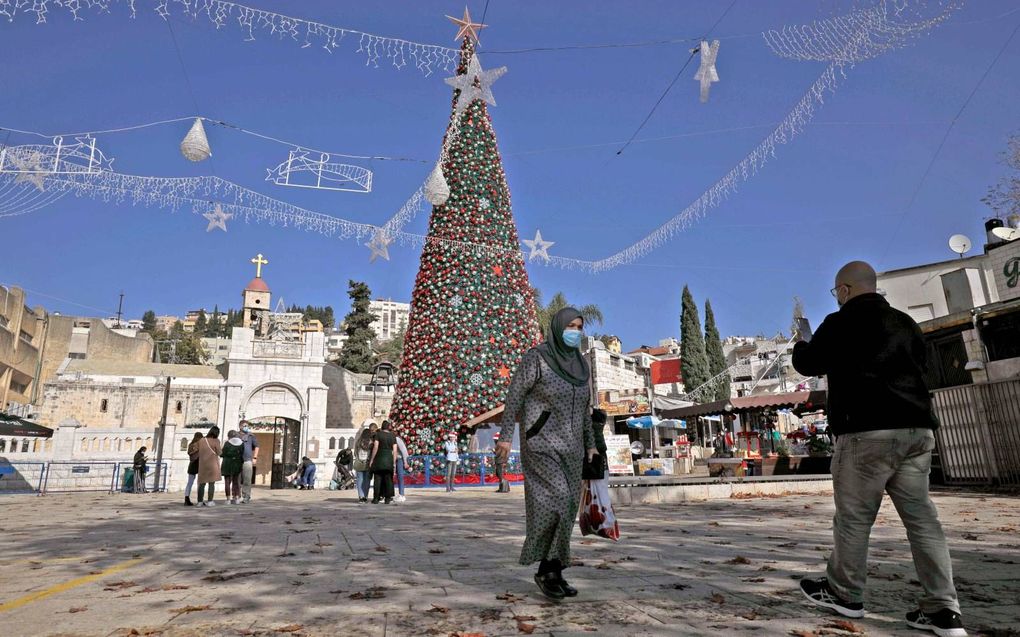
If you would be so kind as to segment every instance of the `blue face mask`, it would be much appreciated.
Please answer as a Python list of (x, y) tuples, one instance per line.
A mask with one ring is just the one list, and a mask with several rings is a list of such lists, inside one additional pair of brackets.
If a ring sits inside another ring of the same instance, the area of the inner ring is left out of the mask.
[(581, 330), (571, 329), (567, 329), (563, 331), (562, 336), (564, 342), (568, 347), (577, 348), (580, 346), (583, 336), (583, 332)]

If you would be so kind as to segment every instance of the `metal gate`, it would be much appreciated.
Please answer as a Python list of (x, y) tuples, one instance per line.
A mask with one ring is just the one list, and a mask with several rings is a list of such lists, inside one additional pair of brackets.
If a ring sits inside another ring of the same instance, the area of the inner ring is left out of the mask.
[(946, 484), (992, 484), (1020, 486), (1020, 380), (1015, 379), (940, 389), (932, 392), (933, 405), (940, 422), (936, 435)]

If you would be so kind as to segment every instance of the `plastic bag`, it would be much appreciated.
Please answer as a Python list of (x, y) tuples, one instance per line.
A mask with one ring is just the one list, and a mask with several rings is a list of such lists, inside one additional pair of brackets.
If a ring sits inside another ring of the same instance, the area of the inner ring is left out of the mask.
[(597, 535), (615, 541), (619, 539), (620, 535), (619, 526), (610, 499), (608, 484), (608, 480), (583, 480), (579, 517), (579, 522), (582, 535)]

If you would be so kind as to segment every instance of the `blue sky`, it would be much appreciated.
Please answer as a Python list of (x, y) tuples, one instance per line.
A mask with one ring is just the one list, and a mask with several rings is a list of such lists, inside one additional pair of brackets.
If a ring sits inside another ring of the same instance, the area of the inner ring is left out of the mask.
[[(793, 296), (800, 296), (815, 324), (835, 306), (828, 292), (835, 269), (858, 257), (886, 270), (953, 257), (946, 244), (952, 233), (968, 233), (980, 250), (986, 209), (979, 199), (1004, 171), (998, 160), (1008, 134), (1020, 128), (1020, 37), (1015, 38), (958, 120), (910, 210), (904, 210), (953, 117), (1020, 20), (1017, 1), (970, 2), (946, 24), (909, 47), (857, 65), (802, 135), (777, 151), (777, 159), (703, 220), (636, 264), (598, 275), (529, 265), (531, 281), (548, 295), (562, 289), (573, 302), (601, 305), (608, 323), (597, 330), (619, 334), (628, 348), (678, 334), (680, 292), (687, 283), (700, 304), (710, 297), (722, 334), (774, 333), (789, 326)], [(506, 64), (510, 71), (493, 86), (498, 106), (490, 108), (507, 173), (520, 235), (530, 238), (539, 227), (558, 255), (596, 260), (631, 244), (685, 207), (746, 154), (783, 117), (823, 69), (822, 63), (780, 60), (764, 45), (760, 31), (838, 15), (850, 2), (736, 2), (712, 34), (722, 40), (711, 101), (700, 105), (693, 63), (638, 137), (675, 137), (635, 144), (618, 157), (614, 145), (573, 149), (628, 139), (688, 55), (689, 44), (526, 53), (496, 53), (521, 48), (632, 42), (701, 36), (719, 17), (728, 3), (698, 2), (593, 3), (490, 0), (480, 52), (486, 67)], [(144, 4), (133, 21), (122, 6), (76, 23), (56, 8), (43, 26), (26, 16), (1, 24), (0, 127), (56, 132), (103, 129), (198, 114), (313, 147), (355, 154), (399, 156), (435, 161), (448, 114), (450, 94), (442, 72), (426, 78), (412, 68), (368, 67), (349, 43), (333, 54), (264, 36), (246, 43), (237, 30), (175, 17), (170, 24), (182, 50), (183, 71), (165, 23)], [(368, 263), (368, 250), (358, 243), (285, 228), (233, 222), (228, 233), (205, 233), (205, 220), (191, 213), (67, 198), (32, 214), (0, 219), (0, 282), (33, 290), (29, 301), (63, 313), (98, 313), (75, 305), (114, 310), (123, 289), (127, 316), (239, 305), (241, 289), (255, 271), (248, 260), (260, 251), (270, 260), (264, 279), (287, 303), (333, 305), (341, 316), (348, 311), (347, 279), (366, 280), (376, 296), (408, 301), (418, 265), (418, 251), (397, 247), (390, 262)], [(99, 144), (122, 172), (167, 176), (215, 174), (261, 192), (318, 211), (365, 223), (384, 224), (420, 184), (430, 166), (412, 162), (357, 162), (376, 171), (372, 194), (320, 192), (274, 186), (264, 181), (265, 171), (286, 158), (288, 148), (210, 127), (213, 163), (191, 164), (177, 151), (187, 123), (134, 132), (99, 136)], [(251, 0), (250, 5), (373, 33), (453, 47), (454, 27), (442, 16), (462, 14), (464, 2), (363, 3), (311, 0), (298, 3)], [(428, 216), (423, 213), (407, 229), (424, 233)], [(467, 2), (477, 20), (484, 1)], [(10, 144), (33, 140), (12, 134)]]

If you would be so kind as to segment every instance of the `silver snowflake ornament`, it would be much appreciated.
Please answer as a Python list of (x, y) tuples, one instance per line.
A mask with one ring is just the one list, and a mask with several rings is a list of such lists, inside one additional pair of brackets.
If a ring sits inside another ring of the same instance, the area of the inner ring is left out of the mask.
[(470, 381), (472, 385), (479, 386), (483, 384), (484, 380), (483, 376), (479, 373), (476, 372), (470, 376)]
[(459, 295), (455, 295), (450, 298), (449, 302), (452, 307), (457, 308), (461, 307), (463, 304), (463, 298)]

